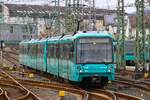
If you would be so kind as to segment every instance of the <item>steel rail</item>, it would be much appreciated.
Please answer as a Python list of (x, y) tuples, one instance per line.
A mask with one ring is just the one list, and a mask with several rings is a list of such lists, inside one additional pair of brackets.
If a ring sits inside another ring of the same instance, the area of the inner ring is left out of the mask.
[(105, 90), (105, 91), (100, 89), (97, 89), (93, 90), (94, 92), (99, 93), (104, 93), (109, 95), (112, 99), (113, 100), (123, 100), (121, 99), (126, 100), (142, 100), (142, 98), (137, 98), (139, 97), (129, 95), (122, 93), (115, 92), (113, 91)]
[(107, 90), (97, 89), (93, 89), (92, 91), (96, 93), (106, 94), (107, 95), (111, 98), (113, 99), (111, 100), (117, 100), (116, 95), (112, 92)]
[(138, 83), (140, 83), (140, 81), (139, 81), (128, 79), (117, 77), (116, 76), (116, 80), (112, 81), (115, 82), (128, 85), (133, 86), (140, 89), (150, 92), (150, 90), (149, 83), (144, 83), (148, 86), (144, 86)]
[[(14, 84), (6, 83), (9, 81), (0, 81), (0, 85), (11, 87), (17, 89), (21, 91), (23, 95), (24, 94), (26, 95), (21, 96), (16, 98), (15, 100), (24, 100), (30, 96), (30, 93), (27, 91), (23, 91), (25, 90), (20, 87), (21, 86), (17, 86)], [(27, 92), (25, 93), (22, 92)]]
[[(94, 97), (99, 99), (102, 100), (118, 100), (122, 99), (129, 100), (142, 100), (142, 99), (137, 97), (121, 93), (114, 92), (106, 90), (97, 89), (93, 90), (87, 92), (86, 91), (81, 89), (82, 90), (78, 89), (72, 89), (73, 87), (71, 89), (71, 86), (67, 87), (68, 86), (57, 83), (55, 83), (49, 82), (51, 83), (36, 81), (29, 80), (15, 79), (22, 84), (36, 87), (47, 88), (51, 88), (60, 90), (64, 90), (70, 92), (77, 93), (81, 94), (81, 92), (84, 98), (88, 97), (88, 99), (86, 100), (90, 100), (93, 96), (94, 99)], [(86, 93), (86, 97), (85, 94), (85, 92)], [(59, 85), (61, 86), (56, 86)], [(5, 81), (7, 81), (6, 79)], [(74, 92), (75, 91), (77, 92)]]
[(4, 91), (4, 96), (6, 100), (11, 100), (8, 95), (7, 91)]
[[(102, 100), (110, 100), (114, 99), (109, 96), (111, 95), (107, 93), (107, 94), (103, 91), (100, 93), (96, 93), (92, 91), (87, 91), (79, 88), (75, 88), (72, 86), (64, 85), (66, 84), (54, 83), (51, 82), (49, 83), (44, 82), (36, 81), (27, 80), (15, 79), (22, 84), (32, 86), (34, 87), (47, 88), (59, 90), (63, 90), (69, 92), (81, 95), (83, 99), (84, 100), (91, 100), (91, 98), (96, 98)], [(5, 81), (9, 81), (7, 80), (2, 80)]]
[(7, 94), (7, 91), (4, 91), (1, 87), (0, 89), (0, 100), (10, 100), (10, 99)]
[(123, 99), (128, 100), (144, 100), (141, 98), (139, 98), (135, 96), (128, 95), (123, 93), (113, 92), (116, 96), (117, 100), (125, 100)]
[[(31, 95), (30, 92), (27, 91), (24, 91), (24, 89), (19, 86), (16, 86), (12, 81), (5, 81), (4, 80), (0, 82), (0, 85), (3, 85), (3, 86), (8, 86), (8, 87), (11, 87), (20, 90), (22, 92), (22, 94), (25, 94), (25, 95), (15, 98), (15, 100), (27, 100), (29, 97), (31, 97)], [(5, 94), (7, 94), (7, 92), (5, 91)], [(26, 93), (23, 93), (23, 92), (26, 92)], [(8, 84), (7, 82), (9, 82)], [(10, 83), (11, 83), (11, 84)], [(8, 97), (8, 96), (7, 97)]]
[(114, 82), (115, 82), (128, 85), (133, 86), (140, 89), (150, 92), (150, 88), (137, 84), (131, 83), (130, 81), (130, 83), (126, 81), (114, 80)]
[[(127, 98), (127, 99), (130, 98), (130, 100), (141, 100), (141, 98), (137, 98), (138, 97), (130, 96), (130, 95), (120, 94), (115, 92), (114, 94), (108, 91), (105, 91), (105, 90), (98, 90), (98, 92), (93, 91), (93, 92), (88, 92), (89, 95), (89, 98), (90, 98), (90, 96), (95, 97), (91, 95), (95, 95), (98, 98), (96, 94), (103, 94), (103, 95), (107, 95), (108, 97), (101, 98), (101, 100), (107, 100), (111, 98), (112, 100), (116, 100), (116, 98), (121, 98), (121, 95), (125, 98)], [(32, 86), (37, 86), (37, 87), (51, 88), (51, 87), (49, 87), (48, 83), (45, 84), (45, 82), (37, 82), (37, 84), (36, 84), (36, 81), (25, 80), (23, 81), (24, 83), (23, 84), (26, 84), (27, 85), (27, 84), (30, 84), (31, 85), (30, 83), (34, 83), (34, 84), (32, 84)], [(99, 97), (103, 97), (103, 96), (99, 96)], [(21, 81), (21, 80), (18, 80), (18, 81)], [(54, 83), (54, 85), (57, 85)], [(110, 98), (107, 98), (110, 97)], [(29, 81), (27, 82), (27, 81)], [(97, 93), (95, 94), (95, 93)], [(22, 82), (21, 82), (22, 83)], [(29, 83), (28, 82), (29, 82)], [(39, 84), (40, 84), (40, 85)], [(42, 84), (43, 84), (43, 85)], [(61, 88), (62, 89), (62, 88)], [(119, 96), (120, 96), (120, 97)], [(105, 99), (104, 99), (105, 98)]]
[(148, 82), (141, 80), (129, 79), (117, 76), (116, 75), (116, 79), (120, 80), (134, 82), (132, 83), (138, 84), (142, 83), (148, 86), (150, 86), (150, 82)]
[(9, 53), (15, 55), (19, 56), (18, 55), (20, 54), (10, 51), (2, 51), (5, 53)]
[[(27, 89), (22, 85), (18, 82), (13, 77), (6, 73), (5, 71), (3, 71), (1, 68), (0, 71), (6, 75), (7, 76), (17, 85), (24, 89), (25, 91), (27, 91), (27, 95), (29, 95), (30, 94), (30, 98), (32, 96), (32, 97), (34, 100), (42, 100), (37, 96), (34, 93)], [(19, 98), (18, 100), (26, 100), (27, 97), (26, 96)], [(24, 97), (25, 97), (25, 98)], [(24, 98), (24, 99), (23, 99)]]
[(8, 53), (2, 53), (6, 56), (8, 56), (14, 60), (18, 62), (20, 61), (14, 57), (10, 56), (10, 54)]
[(12, 51), (2, 51), (5, 53), (9, 53), (15, 55), (17, 55), (18, 57), (19, 54)]
[[(3, 57), (12, 64), (17, 64), (15, 65), (19, 64), (16, 62), (20, 62), (18, 60), (13, 57), (9, 56), (5, 54), (4, 53)], [(12, 59), (16, 61), (9, 60)], [(9, 59), (9, 57), (10, 57), (10, 58)]]
[(97, 98), (101, 100), (115, 100), (119, 99), (118, 100), (122, 99), (137, 100), (141, 100), (143, 99), (132, 96), (120, 93), (114, 92), (110, 93), (110, 92), (108, 93), (104, 92), (105, 90), (104, 91), (103, 89), (103, 93), (101, 89), (101, 93), (100, 90), (98, 91), (86, 92), (88, 91), (77, 89), (71, 88), (71, 86), (69, 87), (65, 86), (67, 85), (62, 85), (61, 83), (61, 85), (57, 83), (50, 83), (42, 82), (38, 81), (40, 82), (28, 80), (15, 79), (22, 84), (32, 86), (46, 88), (51, 88), (60, 90), (64, 90), (69, 92), (74, 93), (81, 95), (82, 95), (83, 99), (86, 100), (91, 100), (91, 98)]

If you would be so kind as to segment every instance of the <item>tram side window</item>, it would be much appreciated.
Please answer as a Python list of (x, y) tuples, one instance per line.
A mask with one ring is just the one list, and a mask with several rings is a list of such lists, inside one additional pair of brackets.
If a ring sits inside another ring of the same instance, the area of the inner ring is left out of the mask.
[(36, 45), (34, 44), (32, 44), (32, 46), (31, 50), (32, 48), (31, 53), (32, 57), (36, 56)]
[(25, 44), (23, 49), (24, 49), (23, 53), (24, 51), (24, 55), (26, 55), (26, 47)]
[(38, 47), (37, 49), (37, 43), (35, 46), (35, 56), (37, 56), (37, 51)]
[(44, 50), (42, 43), (40, 46), (40, 57), (43, 57), (43, 48)]
[(51, 44), (51, 51), (50, 49), (51, 54), (51, 58), (54, 58), (54, 44)]
[(27, 47), (28, 46), (24, 45), (24, 53), (26, 56)]
[(25, 52), (27, 56), (28, 54), (29, 48), (27, 44), (26, 46), (25, 49), (26, 47), (26, 52)]
[(54, 57), (55, 59), (58, 58), (59, 54), (59, 50), (57, 49), (59, 49), (57, 44), (54, 44)]
[(48, 48), (49, 52), (48, 50), (48, 56), (49, 58), (53, 58), (53, 44), (49, 44)]
[(42, 45), (40, 43), (40, 50), (39, 48), (40, 57), (42, 57)]
[(30, 48), (30, 55), (32, 58), (33, 54), (33, 45), (31, 43)]
[(30, 49), (28, 44), (26, 47), (26, 55), (29, 55), (30, 51), (29, 53)]
[(36, 49), (36, 44), (34, 44), (33, 47), (33, 56), (36, 56), (36, 51), (37, 47)]
[(74, 44), (70, 43), (66, 45), (67, 51), (66, 49), (66, 53), (67, 59), (72, 61), (73, 59), (73, 54), (74, 50), (73, 45)]
[(72, 43), (70, 44), (69, 45), (69, 58), (72, 62), (73, 60), (74, 48), (73, 43)]
[(29, 56), (32, 56), (32, 45), (29, 45)]
[(62, 59), (69, 60), (74, 60), (72, 59), (73, 57), (73, 47), (71, 43), (67, 44), (61, 44), (60, 47), (61, 53), (60, 54), (62, 55), (60, 55)]
[(63, 45), (61, 43), (59, 46), (60, 58), (63, 59)]
[(24, 45), (24, 53), (26, 56), (26, 45)]
[(57, 43), (56, 45), (56, 58), (60, 57), (59, 56), (59, 47)]
[(55, 44), (52, 45), (52, 51), (53, 49), (52, 53), (52, 57), (55, 58)]
[(41, 57), (41, 46), (42, 45), (38, 44), (38, 57)]
[(48, 58), (51, 58), (50, 51), (50, 47), (51, 45), (49, 43), (48, 48)]
[(29, 53), (30, 47), (30, 45), (28, 43), (26, 46), (26, 55), (29, 55), (30, 51)]
[(52, 58), (52, 52), (53, 52), (52, 48), (52, 44), (49, 44), (48, 47), (48, 58)]
[(69, 59), (69, 52), (70, 52), (69, 48), (69, 44), (65, 44), (65, 48), (66, 48), (65, 52), (66, 52), (65, 56), (67, 57), (65, 57), (68, 61)]
[(63, 59), (68, 60), (70, 59), (70, 49), (71, 45), (69, 44), (63, 44), (62, 47), (63, 45), (62, 49), (62, 53)]
[(44, 51), (44, 45), (43, 44), (39, 44), (38, 47), (38, 55), (39, 57), (43, 57)]
[(67, 59), (66, 54), (67, 50), (66, 52), (67, 49), (65, 45), (66, 44), (63, 44), (62, 55), (62, 57), (64, 60)]
[(27, 55), (28, 46), (26, 44), (25, 47), (25, 55)]
[(31, 46), (31, 52), (30, 53), (32, 58), (33, 56), (33, 44), (31, 44), (30, 48)]
[(39, 47), (40, 49), (39, 45), (39, 43), (37, 49), (38, 54), (37, 54), (39, 58)]
[(21, 45), (21, 52), (19, 53), (23, 54), (24, 52), (23, 45)]
[(22, 54), (23, 50), (23, 48), (22, 50), (23, 45), (20, 45), (20, 49), (19, 47), (20, 51), (19, 53)]

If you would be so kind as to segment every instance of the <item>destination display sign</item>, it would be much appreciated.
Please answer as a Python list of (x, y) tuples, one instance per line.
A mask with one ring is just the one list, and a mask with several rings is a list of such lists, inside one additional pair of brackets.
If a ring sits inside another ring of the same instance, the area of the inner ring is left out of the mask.
[(79, 42), (80, 43), (109, 43), (110, 39), (108, 38), (82, 38), (84, 39), (80, 39)]

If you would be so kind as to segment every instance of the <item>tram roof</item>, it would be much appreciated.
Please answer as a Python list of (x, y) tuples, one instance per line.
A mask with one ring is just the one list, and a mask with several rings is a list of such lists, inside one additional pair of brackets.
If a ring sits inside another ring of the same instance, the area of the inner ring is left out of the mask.
[(61, 39), (61, 40), (66, 39), (74, 39), (84, 37), (108, 37), (113, 38), (113, 36), (111, 34), (107, 33), (99, 32), (95, 31), (91, 31), (83, 32), (80, 31), (78, 32), (74, 35), (69, 35), (71, 34), (63, 36)]
[(60, 39), (61, 40), (73, 40), (78, 38), (87, 37), (108, 37), (113, 38), (112, 34), (102, 32), (92, 31), (83, 32), (81, 31), (76, 32), (78, 33), (72, 34), (66, 34), (63, 36), (59, 35), (61, 36), (49, 37), (50, 38), (37, 39), (32, 39), (27, 41), (27, 40), (22, 41), (21, 43), (40, 43), (48, 41), (56, 41)]

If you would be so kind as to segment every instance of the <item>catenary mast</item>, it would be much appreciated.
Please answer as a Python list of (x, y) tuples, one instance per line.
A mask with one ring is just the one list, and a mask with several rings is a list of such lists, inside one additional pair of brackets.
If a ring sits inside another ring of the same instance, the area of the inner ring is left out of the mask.
[(117, 40), (117, 58), (116, 56), (117, 64), (117, 71), (118, 69), (119, 71), (122, 66), (125, 70), (125, 61), (124, 46), (125, 36), (125, 32), (124, 25), (125, 27), (124, 18), (125, 15), (123, 14), (125, 14), (124, 9), (124, 0), (118, 0), (117, 15), (117, 38), (116, 36)]
[(136, 0), (135, 3), (137, 11), (137, 21), (136, 26), (137, 24), (136, 29), (136, 58), (137, 56), (136, 63), (136, 71), (140, 70), (142, 66), (143, 70), (144, 69), (146, 65), (145, 66), (146, 62), (146, 57), (144, 51), (145, 53), (145, 39), (146, 41), (145, 37), (145, 33), (144, 22), (144, 0)]

